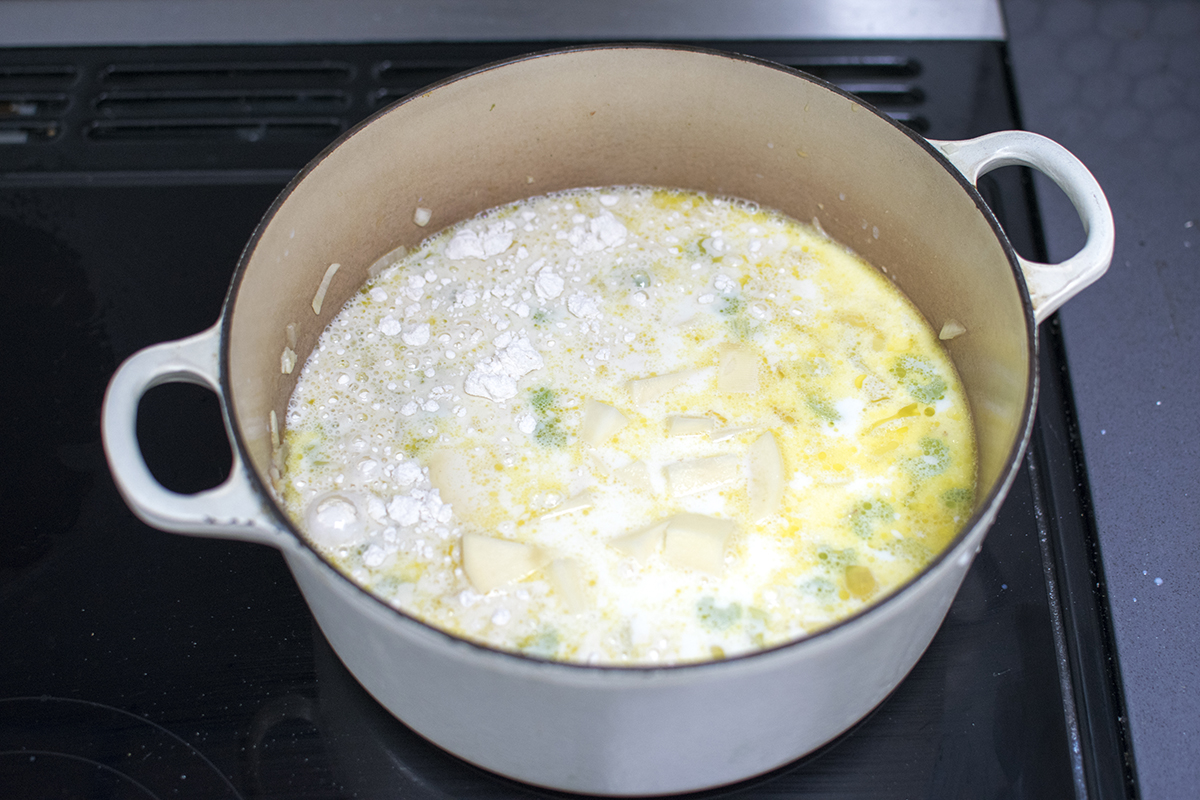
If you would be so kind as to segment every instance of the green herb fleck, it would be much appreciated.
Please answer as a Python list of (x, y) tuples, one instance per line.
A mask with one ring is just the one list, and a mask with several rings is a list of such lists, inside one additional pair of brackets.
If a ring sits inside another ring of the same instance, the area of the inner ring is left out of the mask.
[(946, 382), (934, 369), (930, 363), (910, 355), (904, 355), (899, 357), (891, 369), (891, 374), (899, 380), (913, 398), (921, 403), (932, 404), (943, 397), (948, 387)]
[(888, 503), (881, 501), (866, 501), (855, 504), (849, 515), (850, 527), (856, 535), (863, 539), (869, 539), (874, 533), (877, 523), (893, 520), (895, 516), (894, 508)]
[(554, 391), (547, 387), (542, 387), (530, 391), (530, 404), (535, 411), (540, 416), (544, 416), (549, 415), (554, 407), (556, 399), (556, 395)]
[(559, 448), (564, 447), (567, 442), (567, 434), (560, 424), (557, 418), (547, 419), (537, 421), (534, 433), (535, 440), (540, 446)]
[(719, 630), (725, 630), (737, 622), (742, 614), (741, 605), (735, 602), (723, 607), (718, 606), (714, 598), (710, 596), (704, 596), (697, 602), (697, 614), (702, 623), (711, 628)]
[(561, 422), (560, 411), (557, 405), (558, 398), (555, 392), (548, 387), (541, 387), (530, 391), (529, 398), (529, 404), (534, 412), (536, 419), (536, 424), (533, 434), (534, 440), (540, 445), (546, 447), (560, 448), (566, 446), (568, 435)]
[(560, 639), (558, 632), (552, 628), (543, 628), (535, 634), (519, 642), (520, 649), (528, 655), (549, 659), (554, 657), (558, 650)]
[(963, 487), (955, 487), (944, 492), (941, 497), (943, 504), (948, 508), (955, 511), (967, 511), (972, 508), (974, 499), (974, 493), (971, 488)]
[(806, 405), (816, 416), (832, 424), (840, 420), (841, 415), (829, 400), (818, 395), (810, 394), (806, 399)]
[(925, 436), (920, 439), (921, 456), (909, 460), (908, 465), (913, 477), (919, 480), (928, 478), (944, 473), (951, 463), (951, 455), (949, 446), (941, 440), (930, 436)]
[(798, 587), (801, 593), (808, 595), (821, 602), (829, 602), (833, 600), (836, 594), (836, 586), (830, 579), (823, 577), (813, 577), (803, 583)]
[(731, 317), (738, 315), (744, 310), (746, 305), (745, 300), (739, 297), (724, 297), (722, 306), (719, 310), (720, 314)]
[(832, 572), (841, 572), (847, 566), (857, 563), (857, 554), (853, 547), (842, 550), (837, 550), (826, 545), (818, 547), (817, 557), (820, 565), (827, 568)]

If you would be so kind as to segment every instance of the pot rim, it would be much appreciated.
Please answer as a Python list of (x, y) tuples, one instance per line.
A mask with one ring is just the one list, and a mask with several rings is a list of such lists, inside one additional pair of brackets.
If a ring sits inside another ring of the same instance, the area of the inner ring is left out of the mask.
[(446, 644), (456, 647), (465, 645), (485, 658), (500, 657), (507, 665), (523, 662), (543, 668), (572, 670), (591, 673), (656, 674), (722, 669), (767, 655), (775, 655), (833, 634), (897, 600), (957, 553), (980, 525), (991, 526), (997, 509), (1007, 494), (1031, 435), (1038, 390), (1038, 337), (1033, 305), (1016, 253), (999, 222), (974, 185), (927, 139), (832, 83), (784, 65), (758, 57), (686, 44), (625, 42), (579, 45), (533, 52), (485, 64), (435, 82), (391, 104), (349, 128), (306, 164), (287, 184), (261, 218), (242, 251), (223, 302), (220, 319), (219, 367), (221, 391), (228, 400), (223, 409), (233, 446), (246, 464), (253, 464), (240, 426), (235, 425), (230, 408), (234, 394), (230, 376), (230, 333), (238, 292), (256, 247), (282, 205), (320, 163), (367, 126), (416, 99), (470, 77), (529, 60), (596, 51), (637, 50), (663, 50), (687, 52), (770, 68), (829, 90), (883, 120), (910, 139), (958, 182), (992, 229), (1015, 277), (1024, 315), (1029, 370), (1018, 434), (1000, 472), (985, 497), (947, 546), (907, 581), (858, 611), (812, 633), (784, 643), (717, 660), (664, 664), (596, 665), (548, 659), (502, 649), (450, 633), (391, 604), (349, 578), (307, 540), (278, 505), (274, 491), (252, 467), (245, 472), (256, 494), (268, 501), (262, 505), (278, 527), (291, 535), (301, 547), (300, 552), (313, 556), (362, 595), (390, 613), (438, 635)]

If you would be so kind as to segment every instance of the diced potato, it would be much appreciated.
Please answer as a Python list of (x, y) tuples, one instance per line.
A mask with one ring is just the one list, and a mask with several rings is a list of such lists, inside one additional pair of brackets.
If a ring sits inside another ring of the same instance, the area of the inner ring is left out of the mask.
[(626, 535), (610, 540), (609, 544), (619, 551), (633, 557), (640, 563), (644, 563), (661, 548), (665, 532), (671, 520), (667, 519)]
[(478, 592), (485, 593), (521, 579), (545, 565), (549, 559), (542, 549), (518, 542), (494, 538), (467, 532), (462, 538), (462, 565), (467, 578)]
[(474, 468), (479, 457), (468, 451), (442, 450), (432, 454), (427, 463), (431, 483), (439, 492), (440, 499), (451, 506), (454, 514), (461, 522), (480, 520), (488, 514), (490, 502), (485, 492), (481, 491), (474, 476)]
[(866, 597), (873, 593), (877, 587), (876, 579), (870, 569), (864, 566), (854, 565), (846, 568), (845, 576), (846, 586), (849, 592), (853, 595), (860, 598)]
[(653, 485), (648, 468), (644, 462), (637, 460), (614, 471), (613, 476), (616, 480), (633, 488), (653, 493)]
[(698, 514), (684, 513), (671, 518), (664, 535), (663, 556), (672, 565), (680, 568), (697, 570), (716, 576), (723, 574), (726, 547), (735, 529), (735, 522)]
[(684, 383), (700, 371), (696, 369), (692, 369), (641, 379), (633, 379), (628, 382), (627, 387), (633, 404), (640, 407), (653, 402)]
[(715, 442), (722, 441), (739, 436), (743, 434), (759, 430), (757, 426), (743, 426), (741, 427), (730, 427), (711, 431), (709, 434), (709, 440)]
[(715, 424), (713, 419), (705, 417), (673, 416), (669, 422), (668, 435), (672, 437), (704, 434), (712, 430)]
[(767, 431), (751, 444), (747, 454), (747, 483), (749, 506), (749, 519), (754, 522), (759, 522), (777, 513), (780, 508), (787, 479), (781, 453), (775, 438), (771, 432)]
[(569, 558), (561, 558), (553, 560), (547, 569), (547, 573), (553, 586), (570, 613), (580, 613), (587, 610), (591, 605), (586, 589), (582, 571), (577, 560)]
[(666, 477), (669, 494), (674, 497), (683, 497), (714, 489), (723, 488), (737, 483), (741, 476), (741, 462), (735, 455), (719, 455), (705, 458), (671, 464), (666, 467)]
[(579, 434), (581, 440), (592, 446), (598, 446), (606, 442), (620, 430), (629, 424), (629, 419), (615, 407), (590, 399), (584, 403), (584, 412)]
[(591, 496), (588, 492), (583, 491), (546, 512), (542, 515), (541, 519), (551, 519), (586, 510), (592, 507), (594, 503)]
[(756, 393), (759, 388), (759, 371), (761, 364), (761, 357), (750, 348), (739, 346), (726, 346), (720, 354), (717, 383), (718, 390), (727, 393)]
[(597, 453), (592, 450), (588, 450), (586, 454), (586, 459), (591, 468), (598, 476), (606, 478), (612, 475), (612, 470), (608, 463)]

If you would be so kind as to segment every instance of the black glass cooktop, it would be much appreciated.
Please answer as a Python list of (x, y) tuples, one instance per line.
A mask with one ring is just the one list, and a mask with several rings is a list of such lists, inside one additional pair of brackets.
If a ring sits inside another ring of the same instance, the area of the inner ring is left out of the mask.
[[(320, 634), (279, 554), (265, 547), (161, 533), (137, 521), (115, 492), (99, 440), (98, 415), (105, 384), (118, 362), (142, 346), (195, 333), (213, 323), (243, 243), (289, 175), (332, 138), (375, 108), (441, 76), (536, 45), (436, 45), (13, 50), (0, 53), (0, 273), (4, 280), (3, 523), (0, 527), (0, 797), (95, 798), (510, 798), (559, 796), (485, 773), (428, 744), (376, 704), (342, 666)], [(1079, 465), (1065, 361), (1053, 318), (1041, 331), (1042, 392), (1035, 435), (1022, 471), (941, 630), (908, 679), (859, 726), (816, 753), (762, 777), (700, 796), (752, 798), (1104, 798), (1129, 796), (1102, 586), (1097, 583), (1086, 481)], [(1020, 125), (1009, 92), (1003, 44), (988, 42), (887, 43), (726, 42), (720, 46), (802, 67), (858, 93), (925, 136), (962, 138)], [(174, 385), (150, 390), (142, 404), (138, 431), (151, 469), (169, 487), (185, 493), (218, 484), (230, 466), (215, 397), (197, 387)], [(1020, 252), (1038, 257), (1041, 240), (1027, 177), (1014, 168), (992, 173), (981, 187)]]

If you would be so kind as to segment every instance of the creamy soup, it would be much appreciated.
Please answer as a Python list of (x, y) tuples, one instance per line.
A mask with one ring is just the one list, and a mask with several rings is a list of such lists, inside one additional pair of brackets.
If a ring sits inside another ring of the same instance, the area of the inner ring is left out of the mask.
[(975, 450), (971, 417), (957, 374), (932, 329), (888, 278), (815, 228), (748, 203), (675, 190), (622, 187), (558, 193), (499, 208), (436, 234), (380, 272), (337, 314), (304, 365), (287, 413), (277, 488), (290, 515), (312, 544), (357, 583), (405, 612), (463, 638), (543, 658), (617, 665), (687, 662), (727, 657), (795, 640), (852, 614), (907, 581), (950, 541), (974, 504)]

